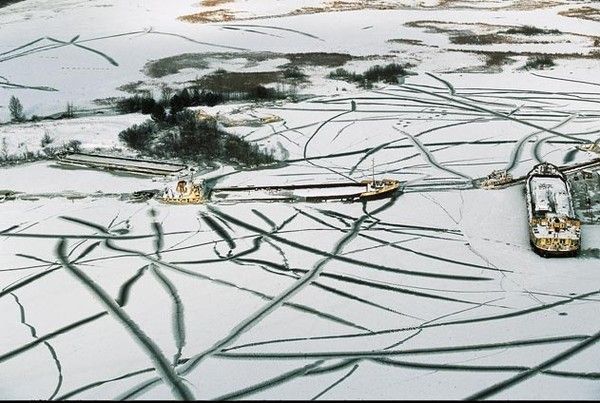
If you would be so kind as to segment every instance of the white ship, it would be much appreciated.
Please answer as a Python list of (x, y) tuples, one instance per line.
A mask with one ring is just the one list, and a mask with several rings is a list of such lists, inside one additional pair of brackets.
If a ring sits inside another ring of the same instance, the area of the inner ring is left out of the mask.
[(547, 163), (543, 163), (535, 166), (528, 176), (526, 184), (530, 242), (535, 252), (543, 256), (574, 256), (580, 251), (580, 221), (576, 218), (571, 197), (571, 189), (564, 174), (554, 165)]

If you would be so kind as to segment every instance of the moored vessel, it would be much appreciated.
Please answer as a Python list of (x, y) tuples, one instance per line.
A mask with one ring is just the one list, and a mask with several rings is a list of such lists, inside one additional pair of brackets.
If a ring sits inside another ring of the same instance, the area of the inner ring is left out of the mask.
[(161, 202), (167, 204), (175, 204), (179, 205), (188, 204), (199, 204), (204, 203), (207, 199), (204, 190), (204, 186), (200, 183), (196, 183), (193, 178), (193, 169), (192, 174), (189, 180), (182, 179), (178, 180), (174, 186), (167, 186), (164, 190), (162, 194), (158, 199)]
[(581, 223), (575, 216), (570, 187), (566, 177), (555, 165), (548, 163), (542, 163), (535, 166), (528, 174), (526, 186), (530, 242), (534, 251), (543, 256), (574, 256), (580, 251), (580, 231)]
[(366, 186), (366, 191), (361, 193), (359, 196), (359, 200), (364, 201), (381, 199), (390, 197), (400, 189), (400, 182), (396, 180), (388, 179), (379, 180), (379, 181), (373, 179), (372, 181), (362, 181)]
[(514, 178), (508, 171), (504, 170), (494, 170), (487, 177), (477, 181), (479, 186), (484, 189), (489, 189), (500, 188), (504, 187), (512, 182)]

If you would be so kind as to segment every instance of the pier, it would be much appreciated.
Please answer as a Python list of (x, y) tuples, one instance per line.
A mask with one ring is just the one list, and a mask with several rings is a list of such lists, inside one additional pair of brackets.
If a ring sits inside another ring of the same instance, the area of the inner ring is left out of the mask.
[(57, 156), (57, 160), (60, 164), (106, 170), (112, 171), (116, 171), (155, 176), (166, 176), (173, 175), (184, 172), (188, 168), (187, 165), (162, 161), (149, 160), (123, 157), (117, 157), (108, 155), (87, 153), (68, 153)]

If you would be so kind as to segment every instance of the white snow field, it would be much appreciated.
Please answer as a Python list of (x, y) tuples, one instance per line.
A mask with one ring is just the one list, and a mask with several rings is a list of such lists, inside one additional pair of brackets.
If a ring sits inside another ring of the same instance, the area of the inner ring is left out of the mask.
[[(402, 191), (389, 199), (364, 203), (303, 203), (255, 201), (250, 191), (237, 202), (215, 199), (201, 205), (164, 205), (153, 199), (137, 202), (126, 196), (135, 191), (164, 188), (161, 179), (60, 166), (50, 159), (0, 168), (0, 195), (13, 191), (17, 199), (1, 199), (0, 210), (0, 399), (400, 399), (598, 399), (600, 392), (600, 226), (582, 225), (582, 252), (575, 258), (541, 258), (529, 246), (525, 195), (522, 183), (500, 190), (476, 189), (472, 181), (500, 168), (520, 177), (542, 160), (563, 166), (592, 160), (600, 156), (576, 148), (600, 138), (598, 57), (557, 57), (556, 66), (544, 71), (522, 69), (528, 56), (521, 54), (499, 72), (467, 71), (486, 62), (482, 55), (447, 50), (482, 46), (449, 44), (447, 33), (403, 25), (413, 20), (516, 26), (528, 24), (564, 33), (529, 43), (485, 45), (487, 49), (581, 53), (593, 52), (593, 37), (600, 34), (600, 22), (562, 16), (557, 13), (586, 2), (440, 2), (376, 2), (383, 8), (289, 14), (302, 7), (330, 7), (329, 1), (223, 1), (209, 7), (186, 1), (24, 1), (0, 9), (0, 104), (6, 107), (12, 94), (20, 97), (28, 115), (61, 112), (68, 101), (92, 109), (94, 99), (126, 95), (116, 87), (141, 80), (149, 87), (180, 83), (219, 68), (220, 58), (211, 59), (207, 69), (187, 69), (158, 79), (143, 73), (146, 62), (184, 53), (237, 52), (341, 52), (415, 64), (402, 84), (376, 84), (372, 90), (325, 78), (331, 68), (307, 68), (312, 83), (300, 89), (306, 100), (250, 104), (229, 103), (202, 110), (239, 120), (273, 115), (282, 119), (260, 126), (233, 126), (226, 129), (277, 153), (283, 160), (271, 166), (245, 170), (225, 165), (201, 176), (214, 187), (356, 181), (375, 176), (402, 181)], [(133, 153), (118, 141), (118, 132), (146, 117), (114, 114), (73, 119), (1, 125), (7, 155), (39, 150), (41, 138), (48, 132), (60, 144), (79, 139), (83, 149)], [(232, 20), (193, 24), (176, 18), (204, 10), (224, 10), (235, 15)], [(360, 71), (374, 62), (361, 58), (344, 67)], [(222, 64), (243, 71), (246, 62), (228, 58)], [(421, 40), (425, 46), (387, 41), (396, 38)], [(358, 8), (362, 1), (339, 2)]]

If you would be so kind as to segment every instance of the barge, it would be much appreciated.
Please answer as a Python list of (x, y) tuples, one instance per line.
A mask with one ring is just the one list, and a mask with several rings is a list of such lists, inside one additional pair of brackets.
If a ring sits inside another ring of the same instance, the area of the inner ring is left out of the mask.
[(400, 188), (400, 181), (384, 178), (383, 180), (366, 180), (359, 182), (343, 182), (285, 185), (229, 187), (215, 188), (210, 195), (223, 202), (260, 201), (318, 202), (332, 201), (353, 202), (369, 201), (392, 197)]
[(556, 166), (549, 163), (542, 163), (537, 165), (529, 172), (526, 182), (526, 187), (530, 242), (533, 249), (536, 253), (544, 257), (555, 256), (576, 256), (580, 250), (580, 230), (581, 224), (575, 215), (570, 187), (566, 177)]

